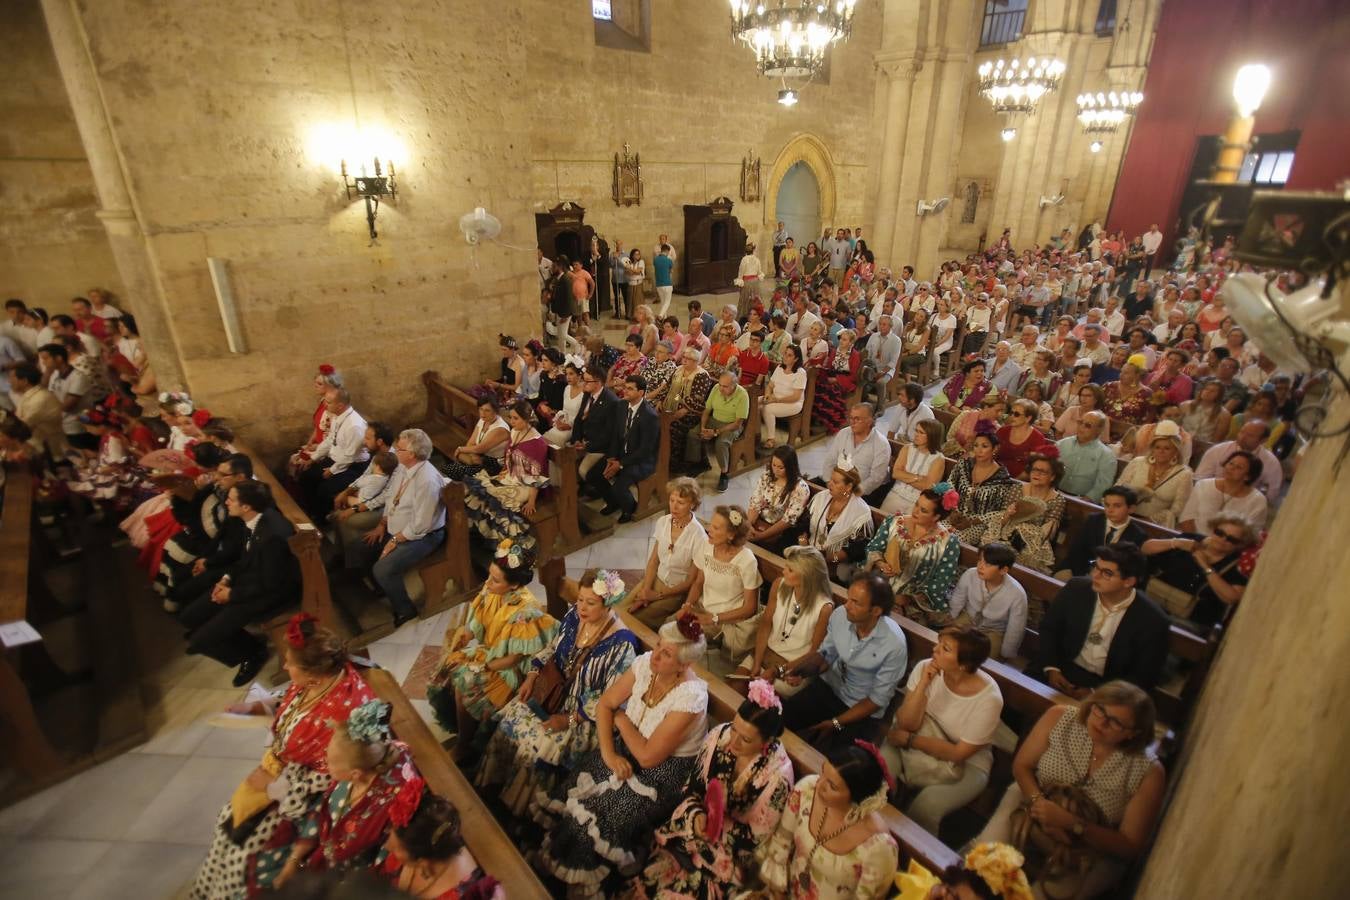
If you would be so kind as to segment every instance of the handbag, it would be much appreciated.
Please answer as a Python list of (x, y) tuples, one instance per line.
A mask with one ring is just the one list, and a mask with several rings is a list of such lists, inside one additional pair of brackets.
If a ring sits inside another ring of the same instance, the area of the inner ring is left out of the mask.
[(560, 712), (565, 702), (569, 681), (558, 665), (555, 657), (551, 657), (540, 670), (532, 686), (528, 704), (539, 707), (550, 715)]
[[(962, 776), (965, 763), (941, 760), (920, 750), (900, 748), (898, 752), (901, 763), (901, 779), (907, 787), (921, 788), (958, 781)], [(923, 721), (914, 736), (935, 737), (950, 742), (951, 738), (945, 733), (934, 717), (926, 713)]]
[[(1169, 615), (1180, 618), (1189, 618), (1198, 601), (1198, 592), (1207, 582), (1202, 578), (1197, 586), (1188, 589), (1176, 586), (1156, 576), (1148, 580), (1146, 588), (1148, 596), (1163, 606)], [(1237, 564), (1238, 560), (1235, 558), (1227, 564), (1214, 570), (1216, 574), (1222, 576)]]
[[(1012, 843), (1030, 861), (1039, 861), (1038, 883), (1043, 894), (1050, 900), (1070, 900), (1081, 895), (1084, 879), (1098, 861), (1099, 853), (1071, 836), (1067, 842), (1048, 831), (1030, 816), (1030, 803), (1024, 803), (1014, 811), (1010, 820)], [(1044, 789), (1042, 798), (1059, 806), (1089, 825), (1101, 825), (1105, 817), (1095, 801), (1079, 785), (1050, 785)]]

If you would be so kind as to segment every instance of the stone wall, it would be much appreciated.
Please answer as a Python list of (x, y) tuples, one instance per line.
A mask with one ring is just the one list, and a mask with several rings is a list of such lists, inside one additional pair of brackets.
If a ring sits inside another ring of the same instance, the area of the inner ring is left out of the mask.
[(7, 77), (0, 83), (0, 201), (5, 213), (0, 219), (0, 298), (18, 297), (51, 313), (69, 313), (69, 299), (97, 285), (121, 292), (121, 284), (104, 231), (95, 214), (98, 206), (90, 170), (46, 31), (38, 0), (17, 0), (6, 4), (5, 28), (0, 31), (0, 57), (5, 60)]

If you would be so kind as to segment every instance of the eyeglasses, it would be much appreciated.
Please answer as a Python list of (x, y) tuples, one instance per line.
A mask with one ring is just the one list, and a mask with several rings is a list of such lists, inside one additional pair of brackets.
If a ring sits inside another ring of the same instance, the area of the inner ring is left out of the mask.
[(1093, 573), (1094, 572), (1108, 578), (1117, 578), (1121, 577), (1119, 571), (1105, 568), (1094, 559), (1091, 564)]
[(1237, 536), (1219, 529), (1215, 529), (1213, 533), (1215, 537), (1222, 539), (1230, 543), (1240, 543), (1243, 537)]
[(1132, 726), (1109, 714), (1103, 704), (1094, 702), (1089, 707), (1091, 713), (1099, 714), (1106, 723), (1114, 728), (1122, 730), (1130, 730)]

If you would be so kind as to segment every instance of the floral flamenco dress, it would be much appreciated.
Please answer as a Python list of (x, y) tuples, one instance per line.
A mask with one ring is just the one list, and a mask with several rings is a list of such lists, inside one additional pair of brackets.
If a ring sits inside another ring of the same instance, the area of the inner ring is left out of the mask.
[(292, 845), (299, 841), (315, 841), (315, 847), (303, 862), (305, 870), (313, 872), (367, 869), (375, 862), (392, 825), (406, 825), (420, 800), (424, 782), (414, 766), (408, 746), (392, 740), (385, 760), (378, 767), (376, 778), (364, 794), (352, 801), (353, 782), (347, 781), (333, 782), (320, 804), (307, 816), (295, 823), (283, 822), (266, 848), (250, 859), (248, 875), (250, 897), (271, 892), (292, 851)]
[(735, 771), (736, 757), (727, 749), (733, 735), (729, 722), (714, 729), (706, 738), (688, 782), (685, 797), (666, 824), (655, 832), (656, 848), (642, 874), (632, 884), (632, 898), (670, 900), (720, 900), (735, 893), (756, 870), (756, 851), (775, 833), (794, 780), (792, 763), (778, 740), (768, 742), (759, 756), (738, 777)]
[(246, 869), (250, 857), (267, 847), (284, 822), (289, 829), (309, 815), (321, 801), (331, 782), (327, 770), (326, 754), (334, 722), (344, 722), (353, 710), (373, 698), (373, 692), (351, 664), (347, 664), (333, 682), (315, 697), (305, 697), (293, 682), (278, 704), (272, 728), (273, 739), (259, 766), (277, 777), (269, 792), (260, 791), (243, 782), (219, 814), (215, 838), (188, 895), (189, 900), (238, 900), (246, 896)]
[[(501, 594), (493, 593), (484, 588), (472, 601), (465, 624), (446, 631), (444, 658), (428, 684), (427, 696), (439, 723), (449, 732), (457, 732), (455, 697), (457, 691), (467, 711), (478, 721), (486, 721), (507, 704), (518, 689), (531, 657), (545, 647), (558, 629), (558, 624), (527, 587), (519, 587)], [(488, 662), (514, 654), (522, 654), (522, 660), (510, 668), (494, 671), (487, 668)]]
[(503, 470), (493, 476), (481, 470), (465, 482), (465, 502), (470, 522), (477, 531), (495, 545), (504, 540), (513, 540), (526, 549), (533, 550), (536, 539), (532, 532), (530, 520), (522, 511), (532, 489), (544, 490), (549, 486), (548, 457), (550, 445), (532, 426), (522, 434), (511, 432), (502, 462)]

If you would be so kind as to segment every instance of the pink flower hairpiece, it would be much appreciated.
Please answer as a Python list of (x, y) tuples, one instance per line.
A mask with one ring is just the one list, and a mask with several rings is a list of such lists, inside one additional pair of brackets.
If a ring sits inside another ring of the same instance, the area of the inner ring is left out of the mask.
[(952, 484), (944, 481), (934, 485), (932, 490), (940, 496), (942, 509), (949, 512), (958, 507), (961, 499), (958, 491), (956, 491)]
[(755, 679), (749, 683), (747, 695), (749, 700), (764, 709), (775, 708), (782, 712), (783, 706), (771, 683), (764, 679)]
[(873, 757), (880, 769), (889, 792), (893, 792), (896, 787), (895, 778), (891, 773), (885, 760), (875, 745), (865, 740), (855, 739), (854, 744), (862, 749)]

